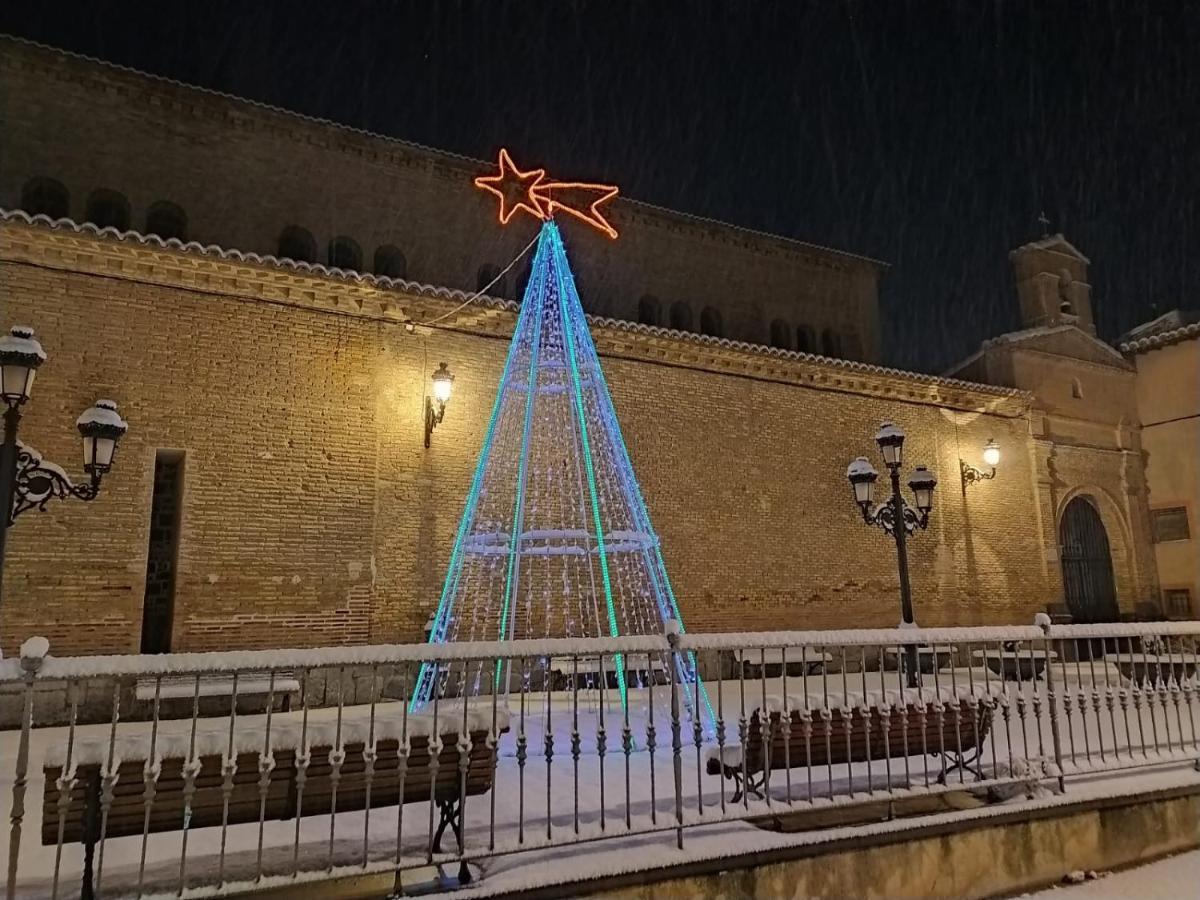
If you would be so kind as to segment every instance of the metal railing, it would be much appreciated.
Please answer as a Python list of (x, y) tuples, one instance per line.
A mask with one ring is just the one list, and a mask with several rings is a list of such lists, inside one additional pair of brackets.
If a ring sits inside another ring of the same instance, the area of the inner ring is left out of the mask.
[[(460, 881), (478, 878), (491, 857), (661, 831), (660, 854), (683, 846), (688, 830), (884, 799), (900, 808), (907, 797), (968, 790), (986, 801), (1067, 789), (1073, 776), (1199, 759), (1200, 622), (1059, 626), (1019, 627), (645, 636), (621, 638), (56, 659), (31, 640), (18, 660), (0, 661), (0, 696), (19, 712), (19, 727), (0, 734), (1, 786), (11, 827), (5, 871), (8, 897), (184, 895), (385, 871), (407, 874), (435, 863)], [(433, 666), (441, 688), (424, 708), (412, 708), (421, 665)], [(704, 680), (682, 681), (681, 654), (695, 659)], [(904, 668), (915, 654), (921, 686), (909, 688)]]

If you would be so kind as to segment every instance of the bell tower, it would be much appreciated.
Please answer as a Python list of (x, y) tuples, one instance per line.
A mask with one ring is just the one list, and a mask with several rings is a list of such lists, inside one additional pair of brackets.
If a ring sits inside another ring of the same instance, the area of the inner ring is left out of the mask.
[(1059, 232), (1010, 251), (1021, 313), (1022, 329), (1073, 324), (1093, 336), (1095, 331), (1091, 302), (1091, 289), (1088, 279), (1089, 260)]

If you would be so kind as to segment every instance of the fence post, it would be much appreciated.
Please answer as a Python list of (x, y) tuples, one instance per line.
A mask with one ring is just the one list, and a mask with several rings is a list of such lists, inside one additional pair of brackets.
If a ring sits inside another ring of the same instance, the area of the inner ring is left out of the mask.
[[(1045, 676), (1053, 745), (1054, 759), (1057, 770), (1059, 793), (1065, 792), (1065, 782), (1058, 715), (1058, 707), (1054, 684), (1054, 668), (1052, 664), (1051, 620), (1047, 613), (1037, 613), (1033, 623), (1043, 631), (1043, 651), (1045, 655)], [(1036, 671), (1036, 664), (1031, 654), (1031, 671)], [(1019, 658), (1017, 664), (1019, 668)]]
[(25, 687), (20, 739), (15, 764), (6, 893), (8, 900), (13, 900), (17, 896), (16, 885), (23, 819), (25, 810), (24, 803), (27, 785), (27, 774), (33, 711), (34, 686), (37, 674), (49, 649), (48, 641), (41, 637), (34, 637), (25, 641), (20, 647), (20, 663)]
[(664, 623), (664, 632), (669, 647), (670, 659), (671, 713), (672, 747), (675, 802), (675, 812), (678, 848), (683, 849), (683, 808), (682, 785), (682, 748), (678, 675), (679, 669), (679, 623), (673, 619), (667, 619)]

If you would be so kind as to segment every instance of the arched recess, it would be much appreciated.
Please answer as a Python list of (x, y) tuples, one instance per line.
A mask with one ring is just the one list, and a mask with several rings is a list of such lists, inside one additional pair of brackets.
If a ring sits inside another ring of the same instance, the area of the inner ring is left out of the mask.
[(1065, 601), (1076, 621), (1112, 621), (1118, 617), (1122, 603), (1130, 609), (1137, 598), (1131, 595), (1137, 585), (1132, 558), (1132, 542), (1129, 527), (1119, 506), (1107, 492), (1097, 486), (1079, 486), (1063, 495), (1056, 516), (1056, 528)]

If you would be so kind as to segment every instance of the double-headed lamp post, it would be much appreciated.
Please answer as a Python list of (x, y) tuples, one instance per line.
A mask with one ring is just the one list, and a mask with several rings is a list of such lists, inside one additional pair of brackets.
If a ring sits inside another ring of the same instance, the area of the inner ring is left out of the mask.
[(59, 465), (45, 460), (37, 451), (17, 439), (22, 407), (29, 400), (37, 370), (47, 357), (31, 328), (16, 326), (0, 342), (0, 398), (4, 405), (4, 433), (0, 451), (0, 593), (2, 587), (7, 530), (19, 514), (33, 508), (44, 510), (49, 500), (73, 497), (89, 502), (98, 495), (102, 477), (111, 469), (119, 441), (129, 427), (111, 400), (100, 400), (79, 417), (76, 424), (83, 443), (85, 473), (89, 476), (88, 482), (75, 485)]
[[(855, 499), (867, 524), (876, 525), (895, 538), (900, 580), (902, 627), (915, 627), (905, 539), (918, 528), (926, 529), (937, 480), (925, 466), (916, 466), (907, 484), (913, 494), (915, 510), (907, 504), (901, 492), (900, 473), (905, 435), (902, 429), (890, 422), (884, 422), (874, 438), (889, 472), (892, 490), (891, 497), (872, 508), (874, 486), (879, 473), (865, 456), (851, 462), (847, 470), (847, 476), (853, 489)], [(905, 655), (908, 687), (918, 686), (918, 656), (916, 644), (905, 644)]]

